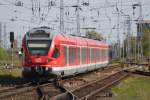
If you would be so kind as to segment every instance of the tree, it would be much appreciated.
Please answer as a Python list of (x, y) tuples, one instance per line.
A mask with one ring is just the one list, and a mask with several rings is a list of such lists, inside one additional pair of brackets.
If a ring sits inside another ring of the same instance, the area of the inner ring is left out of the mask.
[(103, 38), (101, 34), (94, 31), (89, 31), (87, 32), (86, 33), (86, 37), (90, 39), (101, 40), (103, 40)]

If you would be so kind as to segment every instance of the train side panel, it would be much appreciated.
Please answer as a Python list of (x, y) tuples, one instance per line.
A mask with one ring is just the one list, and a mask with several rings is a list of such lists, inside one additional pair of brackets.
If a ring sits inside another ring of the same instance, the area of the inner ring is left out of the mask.
[[(77, 37), (76, 42), (74, 39), (72, 40), (71, 41), (72, 37), (65, 37), (63, 41), (62, 37), (59, 43), (59, 44), (62, 49), (62, 53), (63, 57), (61, 58), (65, 59), (61, 61), (64, 63), (62, 66), (55, 67), (51, 68), (53, 69), (53, 73), (58, 74), (64, 73), (62, 74), (66, 75), (70, 75), (78, 73), (81, 73), (89, 71), (102, 67), (106, 66), (108, 63), (108, 57), (107, 53), (106, 53), (108, 49), (108, 45), (101, 43), (95, 43), (99, 41), (97, 41), (93, 40), (89, 42), (88, 43), (86, 39), (78, 39)], [(81, 44), (77, 43), (80, 42)]]

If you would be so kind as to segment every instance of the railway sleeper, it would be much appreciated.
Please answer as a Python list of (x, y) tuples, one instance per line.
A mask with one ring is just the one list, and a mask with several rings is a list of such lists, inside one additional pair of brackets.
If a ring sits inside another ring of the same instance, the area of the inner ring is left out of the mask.
[(39, 86), (38, 86), (36, 90), (38, 94), (39, 98), (39, 100), (46, 100), (48, 99), (45, 99), (46, 95), (44, 92), (43, 88)]

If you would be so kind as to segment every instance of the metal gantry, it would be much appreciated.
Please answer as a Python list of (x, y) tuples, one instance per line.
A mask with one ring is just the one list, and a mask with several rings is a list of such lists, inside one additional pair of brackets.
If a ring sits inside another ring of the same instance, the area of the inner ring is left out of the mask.
[[(58, 19), (59, 20), (57, 24), (59, 28), (58, 27), (58, 31), (60, 31), (60, 33), (66, 33), (64, 29), (65, 29), (66, 26), (69, 29), (66, 23), (65, 18), (64, 11), (65, 13), (65, 7), (74, 7), (76, 10), (75, 9), (76, 13), (77, 14), (73, 17), (77, 17), (75, 18), (77, 19), (72, 21), (77, 25), (72, 27), (76, 28), (76, 35), (77, 35), (81, 36), (81, 32), (82, 33), (80, 29), (80, 25), (82, 25), (82, 23), (80, 20), (82, 16), (81, 9), (84, 6), (89, 6), (89, 1), (88, 2), (84, 2), (87, 0), (75, 0), (75, 4), (76, 3), (74, 6), (66, 6), (64, 0), (58, 0), (60, 4), (60, 5), (56, 7), (56, 6), (53, 8), (60, 9), (60, 13)], [(100, 13), (99, 9), (103, 9), (103, 10), (107, 8), (108, 7), (116, 7), (116, 18), (117, 20), (115, 24), (116, 24), (116, 34), (118, 36), (114, 38), (117, 38), (117, 58), (121, 59), (122, 56), (123, 55), (123, 59), (125, 54), (120, 53), (122, 52), (124, 53), (124, 50), (122, 51), (122, 47), (121, 42), (122, 44), (121, 31), (121, 18), (122, 12), (124, 9), (123, 7), (124, 5), (122, 1), (123, 0), (116, 0), (117, 2), (115, 6), (115, 3), (112, 3), (112, 5), (106, 0), (105, 0), (106, 6), (104, 6), (94, 7), (90, 6), (91, 8), (89, 9), (98, 9), (97, 14), (100, 19), (101, 11)], [(128, 5), (134, 9), (137, 7), (139, 8), (139, 16), (138, 20), (139, 26), (139, 32), (137, 33), (137, 37), (135, 41), (135, 55), (134, 57), (136, 62), (136, 57), (138, 61), (142, 59), (143, 59), (143, 54), (142, 39), (143, 37), (141, 36), (142, 32), (142, 24), (141, 24), (143, 19), (142, 8), (142, 2), (138, 2), (138, 3), (132, 5)], [(41, 13), (45, 11), (44, 9), (42, 12), (42, 7), (46, 7), (50, 8), (55, 5), (51, 2), (57, 0), (48, 0), (50, 4), (48, 5), (42, 5), (42, 1), (41, 3), (41, 5), (39, 0), (31, 0), (31, 3), (33, 3), (29, 6), (32, 6), (27, 8), (29, 11), (30, 9), (32, 13), (32, 17), (37, 17), (41, 18), (43, 13)], [(126, 16), (127, 20), (126, 19), (127, 24), (126, 22), (127, 28), (126, 26), (127, 36), (127, 48), (126, 52), (129, 56), (126, 58), (130, 59), (132, 55), (132, 59), (133, 57), (133, 55), (131, 51), (132, 47), (131, 49), (131, 19), (132, 19), (130, 14), (127, 12), (125, 13), (128, 13), (128, 16)], [(22, 4), (24, 3), (20, 1), (16, 1), (13, 5), (25, 8), (25, 4)], [(2, 34), (0, 31), (0, 46), (2, 45), (1, 40)], [(112, 31), (112, 29), (110, 25), (110, 34)], [(95, 18), (95, 15), (93, 13), (92, 18)], [(12, 19), (12, 21), (16, 21), (18, 20)], [(49, 20), (49, 23), (53, 25), (51, 22)], [(149, 51), (149, 57), (150, 55), (150, 49)], [(71, 15), (68, 15), (68, 19), (70, 16)], [(85, 21), (85, 17), (83, 22), (84, 23)], [(38, 14), (39, 14), (39, 16), (35, 16)], [(88, 18), (86, 20), (88, 23)], [(112, 21), (113, 23), (113, 19), (111, 17)], [(85, 24), (84, 27), (87, 27)], [(107, 16), (105, 15), (105, 17), (109, 17)], [(43, 20), (43, 22), (45, 21), (47, 20)], [(56, 21), (52, 21), (55, 22), (56, 24)], [(95, 0), (91, 1), (93, 2)], [(71, 32), (72, 31), (68, 32), (71, 33)], [(84, 7), (83, 10), (84, 12)], [(97, 22), (99, 25), (98, 21)], [(150, 41), (149, 44), (150, 46)], [(83, 29), (82, 27), (81, 29)], [(83, 4), (80, 4), (81, 3)], [(36, 4), (38, 5), (35, 5)], [(59, 13), (59, 10), (58, 11)]]

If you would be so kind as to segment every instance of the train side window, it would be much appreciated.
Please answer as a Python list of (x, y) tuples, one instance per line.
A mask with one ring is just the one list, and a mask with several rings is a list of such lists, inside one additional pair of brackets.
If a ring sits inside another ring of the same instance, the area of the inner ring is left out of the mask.
[(69, 64), (75, 64), (76, 54), (76, 48), (73, 47), (69, 47)]
[(59, 55), (59, 48), (55, 48), (54, 53), (53, 51), (52, 57), (57, 58)]
[(96, 62), (99, 62), (99, 49), (96, 49)]
[(77, 52), (78, 56), (77, 56), (80, 61), (80, 47), (76, 49), (79, 51)]
[(68, 49), (65, 45), (64, 47), (64, 51), (65, 63), (67, 66), (68, 62), (68, 54), (67, 53)]
[(87, 63), (86, 62), (86, 55), (87, 53), (86, 48), (82, 48), (81, 51), (82, 57), (81, 55), (82, 59), (81, 57), (82, 63), (83, 64)]
[(74, 60), (73, 55), (73, 48), (71, 47), (69, 47), (69, 64), (73, 64), (73, 58)]
[(92, 63), (92, 51), (91, 53), (92, 49), (90, 48), (89, 47), (90, 57), (90, 63)]
[(94, 60), (93, 61), (94, 58), (94, 50), (95, 49), (91, 48), (91, 61), (93, 64)]
[(100, 52), (100, 61), (104, 60), (103, 59), (103, 49), (101, 47)]

